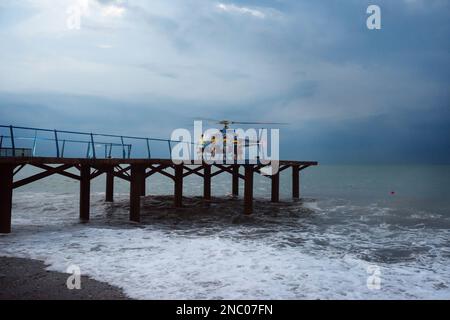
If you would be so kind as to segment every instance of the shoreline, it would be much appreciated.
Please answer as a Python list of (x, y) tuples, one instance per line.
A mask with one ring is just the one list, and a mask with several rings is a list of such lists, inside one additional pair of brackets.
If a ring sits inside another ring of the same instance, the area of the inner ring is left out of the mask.
[(65, 284), (70, 274), (46, 270), (46, 266), (44, 262), (38, 260), (23, 258), (8, 257), (0, 256), (0, 300), (129, 300), (130, 298), (125, 295), (122, 289), (110, 285), (90, 278), (86, 276), (81, 275), (81, 289), (77, 289), (69, 290)]

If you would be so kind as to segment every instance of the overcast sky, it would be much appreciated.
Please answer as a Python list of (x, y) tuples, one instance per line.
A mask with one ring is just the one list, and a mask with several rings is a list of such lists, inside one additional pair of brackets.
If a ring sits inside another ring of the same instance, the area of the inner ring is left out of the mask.
[[(168, 138), (172, 129), (189, 126), (195, 117), (220, 118), (247, 121), (278, 121), (291, 123), (281, 129), (281, 157), (303, 160), (316, 160), (327, 163), (450, 163), (450, 0), (262, 0), (258, 1), (166, 0), (81, 1), (71, 0), (0, 0), (0, 124), (10, 124), (152, 136)], [(379, 4), (382, 14), (382, 30), (368, 30), (366, 26), (368, 4)], [(80, 30), (68, 28), (67, 21), (76, 8), (82, 12)]]

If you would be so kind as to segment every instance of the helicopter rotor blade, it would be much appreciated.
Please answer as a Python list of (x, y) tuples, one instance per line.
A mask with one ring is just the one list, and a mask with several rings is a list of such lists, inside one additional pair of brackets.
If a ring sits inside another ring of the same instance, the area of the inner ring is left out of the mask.
[(244, 125), (259, 124), (276, 125), (287, 125), (290, 123), (274, 122), (250, 122), (234, 121), (229, 122), (232, 124), (246, 124)]
[(289, 123), (281, 122), (261, 122), (255, 121), (257, 122), (249, 121), (235, 121), (223, 119), (223, 120), (207, 118), (199, 117), (195, 117), (192, 119), (212, 123), (224, 125), (236, 124), (251, 125), (289, 125)]
[(193, 117), (193, 120), (199, 121), (203, 121), (216, 123), (220, 123), (222, 120), (208, 118), (200, 117)]

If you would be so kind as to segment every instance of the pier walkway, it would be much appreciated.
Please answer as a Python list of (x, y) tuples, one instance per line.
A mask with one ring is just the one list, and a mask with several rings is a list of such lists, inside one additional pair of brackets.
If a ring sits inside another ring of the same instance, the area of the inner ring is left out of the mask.
[[(239, 196), (239, 179), (244, 181), (244, 199), (243, 214), (251, 214), (253, 210), (253, 183), (255, 174), (262, 174), (261, 169), (266, 166), (259, 163), (251, 164), (245, 161), (235, 161), (230, 164), (186, 162), (182, 164), (176, 164), (169, 158), (153, 158), (149, 142), (167, 143), (167, 151), (171, 152), (171, 146), (178, 141), (160, 139), (122, 136), (8, 126), (0, 126), (0, 233), (11, 233), (12, 190), (56, 174), (79, 181), (80, 189), (79, 218), (86, 222), (90, 217), (90, 188), (91, 180), (103, 174), (106, 174), (105, 201), (110, 202), (114, 201), (114, 180), (118, 178), (130, 182), (130, 208), (129, 217), (131, 221), (140, 222), (140, 207), (141, 197), (146, 195), (145, 180), (155, 174), (160, 174), (170, 178), (174, 183), (174, 207), (183, 207), (183, 178), (193, 174), (203, 178), (203, 196), (205, 200), (211, 199), (211, 179), (225, 172), (231, 175), (231, 191), (234, 196)], [(278, 173), (271, 175), (265, 175), (271, 182), (271, 201), (279, 202), (280, 172), (290, 169), (292, 176), (292, 198), (300, 198), (300, 171), (319, 164), (314, 161), (286, 161), (280, 160)], [(26, 165), (40, 169), (42, 171), (17, 180), (17, 175)], [(81, 156), (68, 155), (67, 144), (83, 145)], [(37, 147), (40, 140), (49, 143), (39, 152)], [(146, 157), (133, 154), (133, 150), (145, 151)], [(144, 147), (136, 147), (135, 141), (144, 142)]]

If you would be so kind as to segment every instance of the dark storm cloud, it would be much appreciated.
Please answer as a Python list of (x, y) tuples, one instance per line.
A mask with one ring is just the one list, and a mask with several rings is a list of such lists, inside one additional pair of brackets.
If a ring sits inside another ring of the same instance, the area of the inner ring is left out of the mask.
[[(0, 53), (0, 123), (26, 125), (77, 128), (148, 135), (167, 136), (173, 128), (184, 126), (195, 116), (244, 120), (274, 120), (292, 123), (282, 130), (282, 152), (287, 157), (316, 159), (327, 162), (421, 162), (449, 162), (450, 94), (450, 23), (448, 19), (450, 2), (437, 0), (365, 1), (356, 0), (292, 1), (209, 1), (203, 0), (175, 1), (90, 1), (89, 13), (82, 17), (82, 27), (79, 31), (67, 30), (65, 23), (67, 6), (74, 5), (74, 0), (54, 2), (5, 2), (0, 5), (0, 38), (5, 45)], [(365, 25), (368, 4), (379, 4), (382, 10), (382, 30), (369, 32)]]

